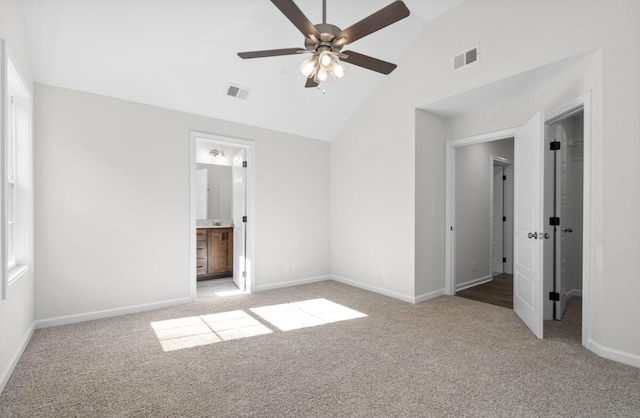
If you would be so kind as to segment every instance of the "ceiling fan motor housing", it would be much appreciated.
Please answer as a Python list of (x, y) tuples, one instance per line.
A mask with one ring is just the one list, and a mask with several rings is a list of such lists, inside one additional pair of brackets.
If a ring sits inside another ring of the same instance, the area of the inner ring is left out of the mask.
[(333, 45), (333, 41), (335, 40), (337, 35), (341, 32), (340, 28), (332, 24), (322, 23), (314, 26), (320, 35), (319, 43), (310, 36), (305, 37), (305, 47), (308, 51), (313, 52), (317, 50), (321, 47), (328, 47), (334, 51), (338, 52), (342, 49), (342, 45)]

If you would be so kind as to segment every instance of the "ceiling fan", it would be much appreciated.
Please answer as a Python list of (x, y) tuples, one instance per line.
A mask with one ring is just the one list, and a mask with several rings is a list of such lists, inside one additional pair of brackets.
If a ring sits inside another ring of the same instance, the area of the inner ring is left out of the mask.
[(410, 12), (404, 2), (399, 0), (394, 2), (347, 28), (343, 30), (334, 25), (326, 23), (326, 0), (323, 0), (323, 22), (314, 26), (292, 0), (270, 0), (296, 27), (305, 37), (304, 48), (290, 48), (242, 52), (237, 54), (244, 59), (310, 53), (311, 57), (304, 60), (300, 66), (300, 70), (308, 78), (304, 87), (316, 87), (320, 83), (327, 81), (330, 74), (335, 78), (341, 78), (344, 74), (344, 62), (384, 74), (389, 74), (396, 68), (394, 64), (352, 51), (341, 51), (344, 46), (394, 23), (408, 16)]

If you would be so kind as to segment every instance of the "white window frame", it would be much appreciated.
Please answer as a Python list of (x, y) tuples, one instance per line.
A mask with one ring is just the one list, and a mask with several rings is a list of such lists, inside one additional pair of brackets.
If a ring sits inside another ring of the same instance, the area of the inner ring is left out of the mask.
[(0, 90), (1, 94), (0, 121), (2, 126), (0, 152), (1, 159), (0, 180), (0, 252), (1, 298), (6, 299), (9, 287), (33, 267), (33, 204), (32, 161), (32, 94), (6, 45), (5, 40), (0, 40)]

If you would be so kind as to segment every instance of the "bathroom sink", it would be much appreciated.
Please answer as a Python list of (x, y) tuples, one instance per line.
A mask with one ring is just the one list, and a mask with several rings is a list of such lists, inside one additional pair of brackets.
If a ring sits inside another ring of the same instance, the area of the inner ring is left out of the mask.
[(230, 221), (198, 220), (197, 223), (197, 227), (200, 228), (227, 228), (232, 227), (232, 223)]

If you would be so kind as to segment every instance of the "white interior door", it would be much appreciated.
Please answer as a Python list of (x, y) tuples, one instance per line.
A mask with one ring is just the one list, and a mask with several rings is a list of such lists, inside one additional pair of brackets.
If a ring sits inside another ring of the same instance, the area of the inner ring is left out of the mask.
[(234, 231), (233, 233), (234, 259), (233, 280), (240, 290), (246, 291), (246, 223), (243, 219), (246, 214), (246, 167), (244, 167), (245, 155), (246, 151), (242, 149), (234, 156), (232, 166), (233, 192), (233, 215)]
[(207, 219), (208, 207), (208, 170), (204, 169), (196, 170), (196, 219)]
[(555, 302), (556, 306), (555, 313), (555, 320), (561, 320), (566, 305), (567, 295), (566, 283), (568, 246), (567, 233), (567, 225), (571, 225), (571, 221), (567, 209), (567, 145), (566, 134), (556, 138), (560, 143), (560, 150), (556, 151), (556, 212), (560, 218), (560, 225), (555, 227), (555, 237), (556, 243), (555, 247), (556, 257), (555, 269), (556, 277), (556, 287), (554, 291), (559, 293), (559, 300)]
[(516, 133), (514, 148), (514, 203), (515, 207), (514, 220), (514, 293), (513, 297), (514, 311), (539, 339), (543, 337), (543, 250), (544, 228), (542, 206), (543, 202), (544, 132), (544, 117), (543, 112), (539, 112)]
[(503, 221), (504, 213), (504, 186), (503, 184), (504, 166), (497, 164), (493, 164), (493, 212), (492, 227), (493, 231), (492, 254), (492, 273), (504, 274), (504, 265), (503, 261), (504, 253), (504, 225)]

